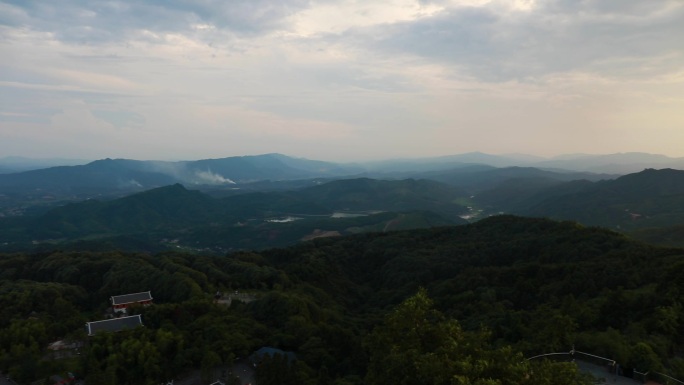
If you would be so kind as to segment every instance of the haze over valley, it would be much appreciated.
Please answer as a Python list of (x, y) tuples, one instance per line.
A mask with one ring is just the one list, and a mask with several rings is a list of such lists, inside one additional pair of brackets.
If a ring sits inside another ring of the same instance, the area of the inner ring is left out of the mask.
[[(469, 153), (447, 157), (341, 164), (273, 154), (178, 162), (105, 159), (74, 166), (60, 166), (0, 175), (0, 213), (3, 219), (0, 247), (9, 250), (50, 247), (78, 242), (99, 242), (127, 249), (126, 242), (153, 252), (170, 248), (223, 253), (230, 250), (251, 249), (288, 245), (317, 237), (469, 223), (494, 215), (509, 214), (577, 221), (587, 225), (598, 225), (617, 231), (649, 235), (651, 240), (659, 238), (654, 232), (671, 233), (683, 222), (684, 172), (671, 168), (661, 169), (647, 168), (656, 165), (677, 167), (684, 160), (643, 153), (564, 157), (548, 160)], [(680, 243), (670, 234), (661, 243), (672, 245)], [(629, 174), (596, 171), (643, 170)]]

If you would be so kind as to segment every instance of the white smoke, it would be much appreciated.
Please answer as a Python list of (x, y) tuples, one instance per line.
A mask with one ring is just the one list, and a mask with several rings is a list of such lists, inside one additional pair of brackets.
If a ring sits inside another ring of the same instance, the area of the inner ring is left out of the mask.
[(123, 180), (119, 179), (117, 183), (119, 189), (141, 188), (143, 188), (143, 185), (136, 180), (134, 179), (127, 180)]
[(205, 171), (195, 171), (195, 175), (198, 180), (197, 184), (198, 183), (207, 184), (237, 184), (229, 178), (225, 178), (218, 174), (214, 173), (209, 170)]

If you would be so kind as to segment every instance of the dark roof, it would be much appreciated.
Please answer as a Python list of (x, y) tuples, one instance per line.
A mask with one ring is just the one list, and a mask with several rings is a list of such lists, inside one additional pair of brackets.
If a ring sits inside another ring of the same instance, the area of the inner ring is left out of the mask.
[(273, 357), (276, 355), (280, 355), (287, 358), (288, 363), (297, 358), (294, 352), (286, 351), (279, 349), (271, 347), (262, 347), (250, 356), (250, 360), (254, 363), (258, 363), (262, 360), (267, 356)]
[(135, 303), (143, 301), (148, 301), (152, 300), (151, 291), (146, 291), (148, 292), (143, 292), (123, 295), (113, 296), (111, 297), (112, 305), (118, 305), (122, 304)]
[(90, 337), (100, 331), (113, 332), (120, 331), (126, 329), (131, 329), (142, 325), (141, 315), (134, 315), (132, 316), (123, 317), (107, 320), (90, 322), (86, 323), (86, 330)]

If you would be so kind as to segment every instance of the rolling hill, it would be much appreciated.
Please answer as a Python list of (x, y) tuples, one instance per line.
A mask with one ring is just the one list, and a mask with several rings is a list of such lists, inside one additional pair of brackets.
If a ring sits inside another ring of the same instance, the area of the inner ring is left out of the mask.
[(586, 182), (570, 182), (566, 184), (553, 186), (528, 198), (511, 211), (526, 215), (575, 220), (586, 224), (604, 226), (609, 228), (627, 230), (639, 228), (671, 226), (684, 223), (684, 171), (669, 169), (648, 169), (638, 173), (626, 175), (616, 179), (592, 183)]
[(467, 209), (455, 201), (468, 196), (466, 191), (434, 181), (409, 179), (397, 181), (388, 181), (363, 178), (334, 181), (305, 189), (298, 192), (304, 199), (315, 205), (324, 205), (333, 210), (362, 210), (400, 211), (408, 208), (434, 211), (446, 217), (453, 218), (466, 213)]
[(127, 242), (134, 239), (134, 244), (148, 243), (153, 250), (171, 247), (183, 247), (195, 250), (209, 248), (220, 250), (281, 246), (316, 237), (435, 226), (466, 222), (458, 217), (468, 209), (454, 202), (462, 196), (458, 189), (431, 181), (377, 181), (365, 179), (352, 179), (339, 181), (294, 191), (286, 191), (249, 193), (222, 198), (214, 198), (201, 192), (188, 190), (179, 184), (159, 188), (108, 201), (90, 200), (64, 205), (33, 217), (4, 218), (0, 230), (0, 244), (16, 250), (34, 243), (61, 244), (85, 241)]
[(580, 180), (597, 181), (616, 178), (620, 175), (602, 174), (597, 174), (586, 172), (571, 172), (560, 170), (553, 171), (530, 167), (481, 168), (483, 166), (472, 166), (455, 169), (421, 174), (422, 177), (451, 185), (456, 186), (475, 194), (496, 188), (503, 184), (513, 180), (539, 181), (539, 183), (552, 184)]

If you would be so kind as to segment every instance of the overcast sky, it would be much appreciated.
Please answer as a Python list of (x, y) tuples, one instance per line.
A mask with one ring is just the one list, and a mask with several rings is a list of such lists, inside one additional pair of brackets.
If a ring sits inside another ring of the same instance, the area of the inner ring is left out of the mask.
[(545, 156), (567, 153), (609, 153), (639, 151), (684, 157), (684, 0), (285, 0), (16, 0), (0, 0), (0, 156), (61, 157), (93, 159), (112, 157), (173, 160), (211, 158), (277, 152), (293, 156), (335, 161), (447, 155), (475, 151), (497, 154), (524, 153)]

